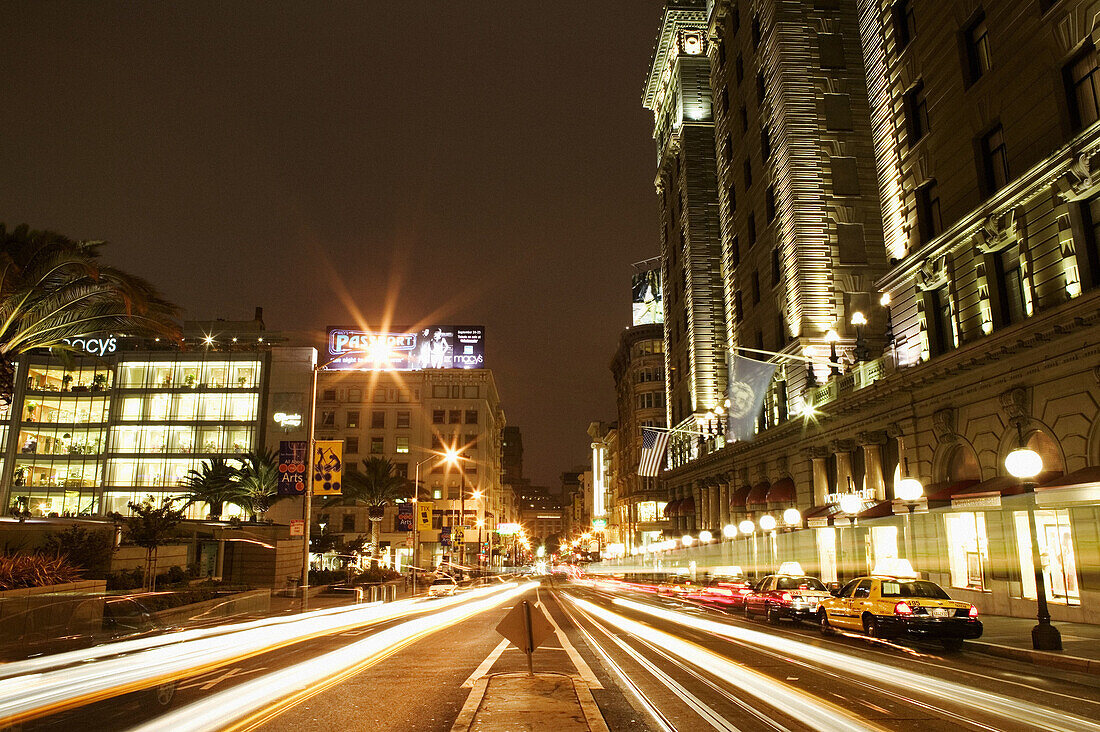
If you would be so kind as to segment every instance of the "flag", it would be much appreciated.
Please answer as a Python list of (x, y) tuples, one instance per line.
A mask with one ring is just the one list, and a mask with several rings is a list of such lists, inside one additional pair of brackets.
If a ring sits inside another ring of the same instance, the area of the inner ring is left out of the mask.
[(734, 355), (730, 362), (728, 395), (729, 399), (727, 439), (734, 441), (744, 441), (754, 437), (756, 419), (762, 408), (767, 390), (778, 365)]
[(642, 427), (642, 444), (641, 457), (638, 469), (638, 476), (656, 477), (662, 467), (669, 437), (668, 431)]

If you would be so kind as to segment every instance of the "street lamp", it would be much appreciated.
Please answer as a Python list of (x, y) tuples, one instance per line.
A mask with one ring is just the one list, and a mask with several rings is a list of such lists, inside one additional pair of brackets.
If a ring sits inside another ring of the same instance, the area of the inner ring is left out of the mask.
[(708, 543), (712, 541), (713, 537), (713, 533), (707, 530), (702, 530), (699, 534), (698, 538), (701, 543)]
[(742, 534), (750, 535), (752, 539), (753, 555), (753, 576), (754, 582), (757, 578), (758, 570), (758, 549), (755, 531), (756, 527), (753, 521), (749, 519), (745, 519), (740, 523), (738, 528)]
[(906, 557), (912, 563), (915, 558), (913, 548), (911, 525), (911, 516), (924, 491), (923, 486), (920, 481), (912, 477), (904, 477), (898, 481), (895, 487), (895, 496), (904, 503), (906, 508), (905, 521), (905, 535)]
[[(863, 502), (859, 495), (852, 493), (842, 494), (839, 500), (839, 506), (840, 512), (847, 515), (849, 526), (854, 527), (858, 513), (862, 511), (863, 506)], [(838, 534), (838, 581), (842, 573), (844, 560), (843, 541), (844, 536), (843, 531), (843, 523)]]
[(783, 518), (784, 522), (788, 527), (793, 528), (800, 525), (802, 518), (801, 514), (797, 508), (792, 507), (785, 510), (783, 514)]
[(440, 458), (446, 463), (457, 466), (460, 455), (453, 448), (449, 448), (442, 454), (429, 450), (429, 456), (416, 463), (414, 471), (414, 524), (413, 528), (414, 534), (413, 557), (413, 593), (417, 592), (417, 576), (416, 572), (420, 569), (419, 564), (419, 553), (420, 535), (418, 507), (420, 488), (419, 474), (421, 465)]
[(728, 524), (723, 527), (722, 532), (724, 538), (733, 539), (738, 535), (738, 530), (736, 526), (732, 524)]
[(770, 566), (774, 566), (778, 563), (777, 554), (777, 541), (775, 531), (777, 527), (777, 522), (774, 516), (768, 514), (761, 516), (758, 522), (760, 529), (764, 532), (768, 547)]
[(1022, 428), (1018, 425), (1019, 446), (1006, 456), (1005, 465), (1009, 473), (1021, 481), (1028, 495), (1028, 507), (1030, 535), (1037, 601), (1037, 624), (1032, 630), (1033, 649), (1046, 651), (1062, 650), (1062, 643), (1060, 633), (1052, 624), (1047, 604), (1045, 579), (1038, 539), (1036, 516), (1035, 477), (1042, 471), (1043, 463), (1041, 455), (1027, 447), (1022, 434)]
[(837, 355), (836, 343), (839, 341), (839, 334), (833, 329), (829, 329), (824, 337), (830, 346), (830, 356), (829, 360), (830, 366), (830, 376), (837, 376), (840, 374), (838, 353)]
[(856, 345), (854, 353), (856, 360), (862, 362), (868, 360), (869, 353), (863, 338), (863, 329), (867, 322), (866, 316), (860, 311), (856, 311), (852, 314), (851, 323), (856, 327)]
[(686, 547), (690, 547), (694, 542), (694, 538), (690, 535), (686, 534), (681, 537), (682, 544)]

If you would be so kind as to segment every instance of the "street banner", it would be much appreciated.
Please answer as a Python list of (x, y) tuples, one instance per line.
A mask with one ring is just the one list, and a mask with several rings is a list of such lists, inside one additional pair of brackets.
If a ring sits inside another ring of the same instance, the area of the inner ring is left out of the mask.
[(440, 542), (442, 546), (449, 546), (451, 543), (451, 526), (443, 526), (440, 533)]
[(413, 503), (409, 502), (398, 503), (397, 524), (397, 530), (407, 532), (412, 531), (414, 514)]
[(434, 503), (427, 501), (418, 501), (417, 530), (422, 531), (432, 529), (432, 519), (434, 507)]
[(305, 481), (307, 449), (307, 441), (280, 441), (278, 475), (278, 496), (304, 495), (305, 490)]
[(342, 454), (343, 444), (342, 440), (333, 440), (331, 441), (315, 441), (314, 456), (313, 485), (313, 495), (325, 496), (340, 495), (342, 490), (342, 475), (343, 469)]
[(735, 355), (731, 358), (729, 373), (729, 399), (727, 439), (731, 441), (744, 441), (754, 437), (756, 420), (762, 409), (766, 393), (778, 364), (768, 363)]
[(464, 538), (465, 526), (454, 526), (452, 529), (452, 541), (456, 544), (464, 543)]

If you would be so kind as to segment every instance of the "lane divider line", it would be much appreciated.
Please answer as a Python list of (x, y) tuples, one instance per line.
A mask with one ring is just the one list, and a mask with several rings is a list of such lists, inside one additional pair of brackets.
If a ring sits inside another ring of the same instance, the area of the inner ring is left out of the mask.
[(536, 596), (539, 608), (547, 618), (553, 627), (556, 635), (583, 681), (592, 689), (600, 689), (604, 688), (592, 670), (573, 645), (547, 609), (543, 605), (538, 587), (536, 590)]
[(487, 674), (500, 656), (509, 645), (509, 641), (505, 638), (492, 650), (470, 676), (461, 685), (462, 688), (473, 688), (474, 684)]

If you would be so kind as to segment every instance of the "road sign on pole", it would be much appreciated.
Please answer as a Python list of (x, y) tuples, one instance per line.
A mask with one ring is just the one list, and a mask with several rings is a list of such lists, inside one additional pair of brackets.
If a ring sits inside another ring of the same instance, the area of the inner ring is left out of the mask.
[(554, 633), (554, 629), (541, 608), (537, 605), (533, 607), (528, 601), (524, 600), (516, 605), (499, 623), (496, 630), (516, 647), (527, 655), (529, 675), (533, 675), (532, 652)]

